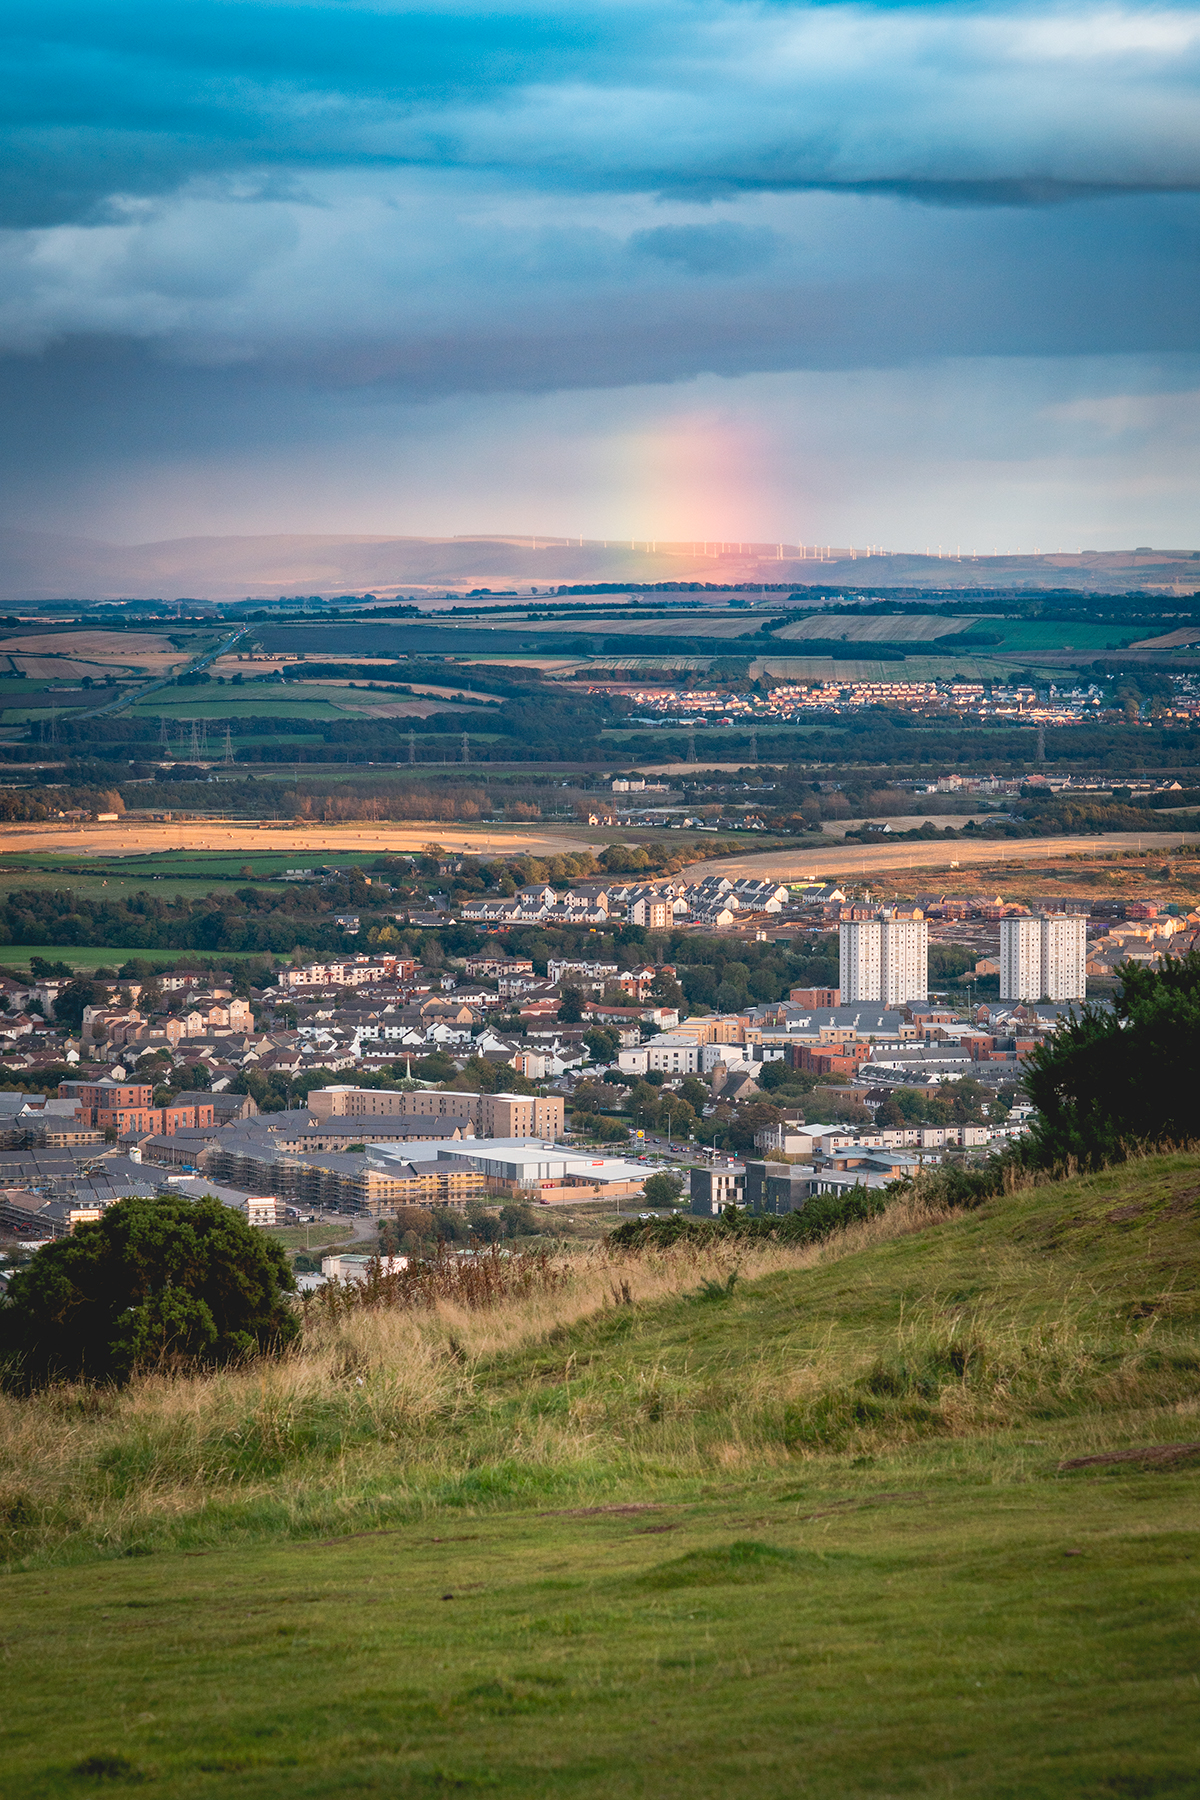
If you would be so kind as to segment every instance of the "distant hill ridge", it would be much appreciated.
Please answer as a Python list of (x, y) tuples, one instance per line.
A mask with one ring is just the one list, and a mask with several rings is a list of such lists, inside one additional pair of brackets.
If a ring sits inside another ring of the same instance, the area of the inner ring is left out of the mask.
[(792, 583), (824, 588), (851, 585), (970, 589), (1005, 585), (1109, 591), (1133, 588), (1189, 593), (1200, 587), (1200, 551), (1147, 549), (959, 559), (906, 553), (874, 555), (834, 546), (818, 561), (813, 545), (621, 542), (515, 535), (424, 537), (377, 534), (277, 534), (191, 537), (121, 546), (72, 536), (0, 527), (0, 600), (9, 603), (59, 598), (93, 599), (190, 597), (229, 600), (284, 594), (394, 593), (427, 589), (504, 588), (586, 583), (680, 581)]

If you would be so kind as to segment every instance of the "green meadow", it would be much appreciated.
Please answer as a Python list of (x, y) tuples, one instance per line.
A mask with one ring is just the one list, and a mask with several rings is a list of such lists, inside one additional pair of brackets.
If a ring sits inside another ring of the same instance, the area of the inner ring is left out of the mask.
[(42, 693), (53, 684), (48, 678), (26, 677), (19, 677), (0, 675), (0, 702), (6, 704), (13, 700), (19, 700), (22, 695), (29, 696), (38, 693)]
[(644, 1797), (955, 1795), (1044, 1799), (1195, 1793), (1195, 1483), (1183, 1475), (1059, 1481), (1053, 1489), (907, 1470), (910, 1491), (890, 1495), (851, 1473), (836, 1492), (805, 1482), (770, 1500), (727, 1494), (651, 1511), (573, 1516), (552, 1509), (459, 1516), (351, 1540), (115, 1563), (64, 1574), (13, 1577), (6, 1595), (5, 1791), (12, 1796), (66, 1796), (134, 1790), (189, 1797), (353, 1794)]
[(198, 962), (218, 967), (231, 963), (261, 957), (262, 953), (223, 951), (210, 954), (184, 950), (166, 951), (116, 946), (111, 947), (46, 945), (10, 945), (0, 945), (0, 967), (26, 972), (32, 957), (39, 956), (51, 962), (64, 963), (74, 971), (85, 974), (99, 968), (115, 969), (127, 961), (136, 960), (156, 970), (171, 969), (180, 961)]
[(199, 687), (161, 690), (133, 703), (127, 710), (132, 714), (145, 714), (189, 721), (193, 718), (228, 720), (233, 727), (239, 717), (311, 718), (329, 721), (355, 716), (348, 708), (334, 705), (330, 694), (299, 692), (275, 686), (251, 687), (240, 689), (221, 688), (214, 685)]
[[(5, 726), (28, 726), (30, 722), (48, 720), (55, 712), (61, 720), (77, 712), (91, 710), (99, 703), (96, 694), (71, 693), (55, 699), (53, 706), (45, 702), (36, 706), (7, 703), (3, 705), (2, 721)], [(12, 699), (17, 702), (21, 697), (15, 694)]]
[(1181, 1154), (1016, 1193), (949, 1217), (910, 1201), (822, 1246), (572, 1254), (567, 1267), (482, 1311), (446, 1303), (419, 1310), (309, 1310), (301, 1349), (284, 1360), (207, 1377), (149, 1377), (122, 1391), (62, 1390), (3, 1402), (5, 1794), (46, 1798), (136, 1787), (171, 1797), (471, 1793), (555, 1798), (972, 1796), (1016, 1800), (1195, 1793), (1200, 1687), (1196, 1626), (1200, 1472), (1200, 1155)]
[[(1002, 640), (994, 649), (1005, 654), (1042, 651), (1053, 652), (1068, 650), (1093, 651), (1101, 655), (1106, 649), (1123, 648), (1146, 635), (1143, 629), (1111, 622), (1061, 621), (1030, 619), (985, 618), (979, 621), (979, 630), (999, 635)], [(953, 638), (945, 643), (945, 653), (953, 655)]]
[(69, 855), (17, 855), (0, 857), (0, 896), (16, 889), (69, 889), (90, 898), (124, 899), (131, 894), (152, 889), (171, 896), (182, 894), (190, 898), (201, 897), (222, 884), (273, 886), (272, 877), (297, 864), (285, 856), (261, 856), (254, 853), (205, 856), (170, 852), (140, 857), (80, 859)]

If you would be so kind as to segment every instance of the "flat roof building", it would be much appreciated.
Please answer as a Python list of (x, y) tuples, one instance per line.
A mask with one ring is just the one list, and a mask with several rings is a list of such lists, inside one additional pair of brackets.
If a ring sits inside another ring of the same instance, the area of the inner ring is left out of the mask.
[[(482, 1140), (440, 1141), (437, 1147), (443, 1164), (457, 1164), (479, 1171), (489, 1184), (509, 1190), (540, 1190), (543, 1197), (569, 1197), (566, 1190), (575, 1190), (575, 1198), (605, 1195), (620, 1197), (641, 1191), (648, 1171), (638, 1163), (620, 1158), (594, 1156), (560, 1144), (524, 1138)], [(412, 1146), (377, 1145), (368, 1151), (368, 1161), (380, 1170), (401, 1159), (412, 1160)]]
[(565, 1130), (565, 1110), (563, 1096), (520, 1095), (503, 1093), (487, 1094), (434, 1090), (377, 1090), (338, 1085), (309, 1091), (306, 1110), (314, 1122), (340, 1118), (359, 1120), (404, 1117), (408, 1118), (441, 1117), (470, 1121), (477, 1135), (489, 1137), (555, 1137)]

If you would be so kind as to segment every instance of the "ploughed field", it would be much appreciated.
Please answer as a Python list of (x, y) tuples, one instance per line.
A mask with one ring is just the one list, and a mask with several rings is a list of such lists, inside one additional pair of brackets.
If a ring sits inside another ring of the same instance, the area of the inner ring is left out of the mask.
[(1200, 1155), (1181, 1154), (1020, 1192), (950, 1217), (909, 1201), (821, 1246), (573, 1254), (568, 1265), (501, 1286), (491, 1307), (313, 1311), (299, 1352), (282, 1362), (200, 1379), (147, 1379), (118, 1394), (71, 1389), (3, 1405), (5, 1794), (58, 1797), (140, 1785), (167, 1796), (493, 1793), (526, 1796), (1108, 1796), (1194, 1793), (1200, 1694), (1196, 1622), (1200, 1540)]

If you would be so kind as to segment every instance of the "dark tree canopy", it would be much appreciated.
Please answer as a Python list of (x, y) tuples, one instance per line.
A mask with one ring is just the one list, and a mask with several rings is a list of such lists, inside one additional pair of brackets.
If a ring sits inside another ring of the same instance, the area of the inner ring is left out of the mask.
[(1200, 954), (1194, 951), (1157, 969), (1122, 966), (1122, 989), (1111, 1012), (1089, 1005), (1028, 1057), (1023, 1084), (1038, 1113), (1030, 1149), (1038, 1162), (1051, 1167), (1073, 1158), (1084, 1168), (1123, 1158), (1131, 1145), (1188, 1141), (1200, 1135)]
[(677, 1173), (663, 1171), (647, 1177), (644, 1186), (645, 1199), (649, 1205), (657, 1207), (672, 1207), (679, 1204), (683, 1191), (683, 1177)]
[(559, 1023), (568, 1024), (576, 1024), (582, 1021), (584, 996), (580, 989), (570, 986), (563, 986), (561, 993), (561, 1003), (557, 1015)]
[(61, 1377), (124, 1382), (139, 1369), (219, 1365), (277, 1349), (298, 1334), (298, 1321), (285, 1297), (296, 1285), (283, 1249), (218, 1200), (158, 1197), (128, 1198), (110, 1206), (99, 1221), (80, 1226), (72, 1236), (43, 1247), (11, 1282), (7, 1303), (0, 1307), (0, 1348), (11, 1382), (29, 1388)]
[(611, 1064), (617, 1061), (620, 1048), (620, 1035), (614, 1028), (594, 1027), (584, 1034), (584, 1042), (589, 1051), (594, 1062), (598, 1064)]

